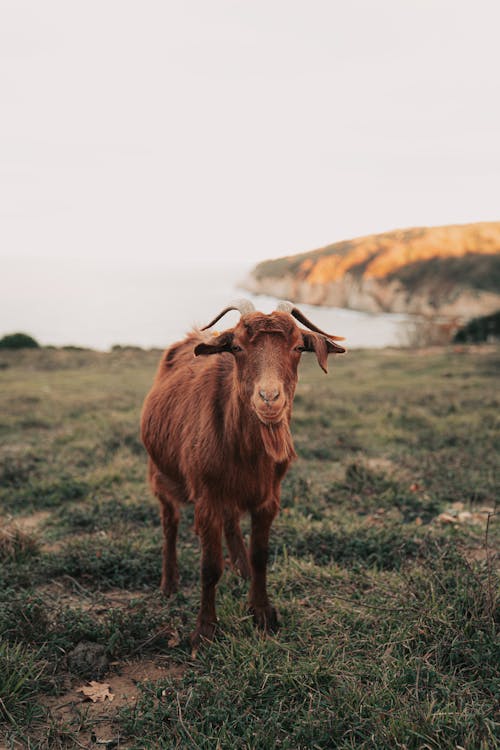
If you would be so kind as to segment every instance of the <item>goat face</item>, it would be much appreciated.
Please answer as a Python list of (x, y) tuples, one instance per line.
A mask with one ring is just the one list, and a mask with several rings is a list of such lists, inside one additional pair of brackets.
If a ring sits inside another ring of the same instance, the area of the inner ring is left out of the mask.
[(315, 351), (320, 365), (326, 372), (326, 361), (329, 351), (345, 351), (324, 336), (316, 333), (309, 333), (299, 328), (288, 313), (276, 311), (269, 315), (256, 312), (243, 315), (236, 326), (211, 339), (206, 343), (198, 344), (195, 349), (195, 355), (205, 355), (227, 352), (234, 357), (237, 376), (237, 386), (240, 399), (251, 408), (262, 424), (269, 425), (278, 425), (285, 417), (289, 418), (297, 380), (297, 370), (302, 351)]

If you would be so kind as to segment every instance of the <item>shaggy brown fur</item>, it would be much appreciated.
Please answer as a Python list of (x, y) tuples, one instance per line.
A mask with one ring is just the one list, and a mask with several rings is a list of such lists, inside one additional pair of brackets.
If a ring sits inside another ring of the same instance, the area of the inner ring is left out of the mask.
[[(324, 335), (300, 329), (289, 313), (276, 311), (269, 315), (256, 312), (244, 314), (237, 325), (215, 337), (196, 330), (168, 349), (162, 357), (153, 386), (144, 403), (141, 422), (143, 442), (149, 454), (149, 481), (161, 504), (164, 544), (161, 588), (167, 596), (178, 589), (176, 542), (180, 503), (195, 502), (196, 529), (201, 541), (201, 605), (192, 641), (195, 648), (202, 638), (212, 638), (216, 623), (215, 588), (223, 570), (222, 537), (224, 533), (232, 563), (245, 578), (251, 577), (249, 606), (257, 624), (267, 630), (277, 626), (277, 615), (267, 596), (266, 572), (270, 526), (280, 506), (280, 484), (290, 463), (296, 457), (289, 426), (301, 351), (315, 351), (319, 364), (325, 371), (328, 353), (345, 351)], [(238, 519), (245, 511), (251, 515), (251, 538), (248, 556)]]

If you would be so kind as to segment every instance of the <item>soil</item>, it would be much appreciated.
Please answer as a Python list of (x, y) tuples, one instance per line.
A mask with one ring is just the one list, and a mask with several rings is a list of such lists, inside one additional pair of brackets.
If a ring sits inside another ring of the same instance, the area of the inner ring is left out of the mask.
[(12, 523), (15, 526), (25, 533), (30, 533), (38, 530), (44, 524), (51, 514), (49, 511), (41, 510), (26, 516), (19, 516), (14, 519)]
[(56, 697), (46, 697), (43, 702), (49, 711), (53, 722), (61, 728), (66, 726), (77, 738), (79, 744), (74, 747), (91, 748), (97, 747), (128, 748), (131, 744), (122, 736), (114, 720), (119, 710), (125, 707), (133, 707), (140, 695), (140, 685), (147, 682), (156, 682), (169, 677), (180, 677), (183, 671), (183, 667), (171, 663), (169, 657), (158, 657), (135, 660), (127, 662), (113, 663), (110, 670), (99, 681), (108, 685), (113, 700), (93, 702), (77, 689), (89, 685), (83, 680), (77, 678), (71, 681), (64, 693)]

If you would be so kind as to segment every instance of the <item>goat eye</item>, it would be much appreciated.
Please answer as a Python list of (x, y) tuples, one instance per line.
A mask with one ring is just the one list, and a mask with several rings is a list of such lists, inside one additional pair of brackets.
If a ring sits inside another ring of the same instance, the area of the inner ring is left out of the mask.
[(299, 352), (303, 352), (307, 350), (306, 349), (304, 346), (300, 345), (296, 347), (295, 346), (295, 350)]
[(242, 350), (242, 349), (238, 344), (237, 346), (236, 344), (231, 346), (231, 351), (234, 352), (241, 352)]

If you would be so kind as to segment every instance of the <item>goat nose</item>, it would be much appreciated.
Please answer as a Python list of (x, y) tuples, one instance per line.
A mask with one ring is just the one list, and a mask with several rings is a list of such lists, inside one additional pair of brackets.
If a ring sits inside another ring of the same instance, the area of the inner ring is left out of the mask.
[(275, 401), (279, 398), (280, 393), (278, 389), (267, 390), (261, 389), (259, 391), (259, 395), (263, 401), (267, 403)]

